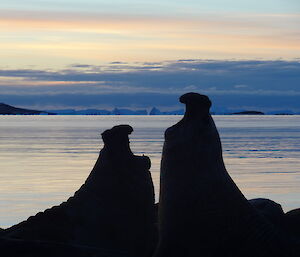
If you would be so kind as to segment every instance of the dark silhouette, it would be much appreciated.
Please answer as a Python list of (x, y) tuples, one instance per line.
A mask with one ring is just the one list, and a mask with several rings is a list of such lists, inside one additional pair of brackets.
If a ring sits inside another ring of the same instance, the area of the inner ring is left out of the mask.
[(41, 111), (26, 109), (14, 107), (3, 103), (0, 103), (0, 115), (33, 115), (48, 114), (52, 114), (50, 113), (45, 111)]
[(259, 111), (243, 111), (239, 112), (229, 113), (232, 115), (264, 115), (264, 113)]
[(280, 230), (280, 232), (285, 229), (284, 226), (284, 221), (285, 215), (281, 205), (269, 199), (261, 198), (257, 198), (255, 199), (251, 199), (250, 198), (249, 203), (270, 222), (278, 229)]
[(161, 257), (246, 257), (267, 257), (300, 256), (294, 253), (295, 245), (261, 214), (248, 202), (230, 177), (225, 168), (222, 156), (222, 150), (219, 135), (209, 111), (211, 103), (208, 97), (194, 93), (188, 93), (180, 97), (180, 102), (186, 104), (186, 112), (182, 120), (166, 130), (161, 165), (161, 176), (159, 214), (159, 244), (154, 257)]
[(296, 240), (300, 241), (300, 208), (289, 211), (285, 215), (285, 227), (290, 236), (291, 236)]
[(26, 247), (29, 257), (32, 253), (27, 246), (28, 244), (38, 252), (53, 247), (52, 251), (57, 252), (61, 251), (66, 254), (56, 255), (48, 255), (41, 253), (36, 256), (70, 256), (76, 251), (78, 257), (90, 253), (102, 253), (94, 256), (105, 256), (150, 257), (155, 247), (155, 231), (154, 222), (155, 218), (154, 189), (149, 169), (151, 164), (149, 158), (145, 156), (135, 156), (130, 149), (128, 135), (134, 130), (128, 125), (121, 125), (105, 131), (102, 135), (104, 146), (92, 171), (84, 184), (68, 201), (29, 218), (29, 219), (5, 230), (4, 237), (0, 242), (0, 248), (10, 250), (9, 246), (13, 247), (14, 251), (20, 249), (21, 253)]

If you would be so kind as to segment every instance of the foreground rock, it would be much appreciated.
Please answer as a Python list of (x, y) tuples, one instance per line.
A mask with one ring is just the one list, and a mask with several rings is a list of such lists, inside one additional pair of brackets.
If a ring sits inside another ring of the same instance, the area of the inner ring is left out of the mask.
[(285, 214), (285, 227), (288, 233), (293, 237), (300, 241), (300, 207), (299, 209), (295, 209), (290, 211)]
[(279, 232), (272, 223), (267, 221), (245, 198), (226, 171), (222, 156), (221, 142), (213, 120), (209, 113), (211, 103), (208, 97), (194, 93), (189, 93), (181, 96), (180, 101), (186, 104), (186, 112), (182, 120), (166, 130), (162, 157), (159, 214), (159, 225), (160, 241), (154, 257), (240, 257), (267, 257), (300, 256), (300, 252), (297, 252), (295, 245), (284, 235)]
[(37, 241), (27, 240), (5, 239), (0, 239), (0, 252), (2, 257), (55, 257), (117, 257), (127, 257), (127, 254), (111, 250), (107, 250), (98, 248), (94, 248), (80, 245), (65, 244), (61, 243), (49, 242)]
[[(298, 233), (300, 239), (300, 228), (299, 230), (300, 222), (300, 209), (288, 212), (289, 213), (285, 214), (280, 204), (277, 203), (269, 199), (261, 198), (254, 198), (256, 199), (251, 199), (247, 201), (266, 219), (271, 223), (279, 230), (286, 230), (287, 226), (289, 230), (295, 230), (295, 233)], [(155, 223), (158, 223), (158, 215), (159, 203), (156, 203), (155, 206), (156, 216)]]
[(250, 199), (249, 202), (252, 206), (270, 222), (278, 229), (282, 230), (283, 228), (284, 230), (284, 221), (285, 215), (281, 205), (269, 199), (261, 198), (258, 198), (254, 199)]
[[(129, 125), (121, 125), (105, 131), (102, 135), (104, 146), (92, 171), (85, 183), (68, 201), (29, 218), (29, 219), (6, 230), (5, 239), (18, 239), (33, 242), (43, 242), (42, 248), (55, 244), (62, 244), (68, 250), (68, 245), (73, 250), (72, 246), (76, 245), (116, 252), (120, 252), (125, 256), (135, 257), (151, 256), (154, 246), (155, 231), (154, 226), (155, 213), (154, 206), (154, 191), (151, 176), (149, 171), (150, 161), (148, 157), (133, 155), (130, 149), (128, 136), (133, 130)], [(18, 244), (19, 248), (25, 244)]]

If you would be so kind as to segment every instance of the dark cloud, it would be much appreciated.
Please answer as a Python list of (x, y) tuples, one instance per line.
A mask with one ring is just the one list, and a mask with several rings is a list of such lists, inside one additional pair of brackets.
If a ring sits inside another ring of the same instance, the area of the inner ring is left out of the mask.
[(36, 106), (40, 107), (47, 106), (47, 108), (52, 107), (59, 106), (61, 107), (62, 105), (67, 106), (74, 108), (85, 108), (89, 107), (108, 108), (120, 107), (141, 108), (146, 108), (154, 106), (159, 106), (166, 107), (179, 105), (177, 100), (180, 95), (175, 95), (151, 93), (138, 93), (134, 94), (130, 93), (126, 94), (117, 93), (115, 94), (100, 95), (88, 94), (83, 95), (79, 94), (70, 94), (48, 95), (42, 95), (38, 97), (31, 95), (18, 96), (4, 95), (1, 96), (1, 102), (8, 102), (11, 104), (21, 106)]
[(115, 62), (111, 62), (109, 63), (114, 65), (115, 64), (127, 64), (127, 62), (113, 61)]
[[(104, 108), (111, 109), (115, 107), (134, 108), (140, 109), (143, 108), (150, 108), (154, 106), (165, 109), (179, 109), (184, 107), (178, 102), (179, 94), (144, 93), (138, 93), (134, 94), (130, 93), (126, 94), (117, 93), (115, 94), (100, 95), (90, 94), (72, 94), (42, 95), (38, 96), (32, 95), (16, 96), (6, 95), (2, 95), (0, 101), (23, 107), (27, 107), (34, 106), (39, 109), (66, 108), (75, 108), (80, 109), (93, 107), (94, 108)], [(222, 111), (249, 110), (264, 110), (268, 111), (275, 110), (291, 110), (296, 112), (300, 112), (299, 100), (299, 96), (282, 96), (240, 95), (209, 95), (213, 102), (212, 111)]]
[(88, 68), (95, 67), (93, 65), (83, 64), (73, 64), (69, 66), (72, 68)]
[[(300, 64), (298, 60), (293, 61), (273, 60), (275, 61), (249, 60), (240, 61), (232, 60), (225, 61), (182, 59), (183, 60), (154, 63), (137, 63), (131, 64), (119, 62), (114, 62), (107, 65), (98, 66), (83, 64), (73, 64), (67, 69), (57, 71), (28, 69), (18, 70), (0, 70), (1, 83), (0, 88), (0, 101), (10, 103), (19, 103), (31, 101), (56, 105), (60, 103), (70, 107), (79, 105), (88, 107), (102, 104), (121, 107), (136, 106), (140, 107), (163, 106), (177, 106), (177, 96), (188, 91), (194, 91), (206, 94), (215, 100), (217, 108), (237, 108), (245, 106), (256, 107), (261, 109), (286, 108), (300, 111)], [(5, 78), (10, 78), (10, 85), (5, 85)], [(14, 77), (17, 82), (15, 86), (11, 81)], [(26, 86), (21, 85), (23, 80)]]

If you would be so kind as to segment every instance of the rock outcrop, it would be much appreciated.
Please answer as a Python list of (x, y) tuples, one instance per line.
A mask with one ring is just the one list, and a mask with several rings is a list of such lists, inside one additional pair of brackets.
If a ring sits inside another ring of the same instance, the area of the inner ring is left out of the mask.
[(128, 257), (127, 254), (116, 251), (109, 250), (85, 246), (60, 243), (43, 241), (29, 240), (8, 239), (0, 238), (0, 251), (1, 257)]
[(218, 132), (209, 111), (211, 103), (208, 97), (194, 93), (189, 93), (180, 97), (180, 102), (186, 104), (186, 112), (182, 120), (166, 130), (162, 157), (159, 212), (159, 244), (154, 257), (221, 257), (270, 257), (297, 256), (295, 247), (286, 236), (282, 234), (247, 201), (227, 172), (223, 161), (221, 143)]
[(155, 217), (153, 184), (150, 173), (150, 159), (145, 156), (135, 156), (130, 149), (128, 136), (133, 130), (129, 125), (121, 125), (105, 131), (102, 135), (104, 146), (91, 173), (82, 187), (67, 201), (61, 204), (36, 215), (23, 222), (5, 230), (5, 240), (23, 240), (31, 242), (39, 241), (48, 244), (62, 244), (66, 246), (77, 245), (121, 253), (125, 256), (132, 257), (151, 257), (155, 242), (155, 234), (154, 221)]
[(261, 198), (256, 198), (254, 199), (250, 199), (249, 202), (252, 206), (270, 222), (278, 229), (280, 230), (284, 229), (284, 219), (285, 215), (281, 205), (269, 199)]
[[(285, 215), (285, 227), (288, 234), (295, 238), (298, 241), (300, 241), (300, 208), (289, 211)], [(300, 253), (299, 254), (300, 256)]]

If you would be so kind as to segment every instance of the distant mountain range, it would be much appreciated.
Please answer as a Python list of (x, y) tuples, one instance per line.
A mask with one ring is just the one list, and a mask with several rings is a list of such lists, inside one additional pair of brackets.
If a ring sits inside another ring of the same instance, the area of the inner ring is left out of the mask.
[[(26, 109), (14, 107), (0, 102), (0, 115), (184, 115), (184, 109), (180, 109), (172, 111), (162, 111), (155, 107), (153, 107), (150, 111), (144, 110), (140, 110), (122, 109), (116, 108), (112, 110), (98, 109), (93, 109), (77, 110), (73, 109), (53, 110), (47, 110), (43, 111)], [(227, 115), (262, 115), (266, 114), (275, 115), (288, 115), (299, 114), (288, 110), (284, 110), (280, 111), (263, 113), (264, 112), (249, 110), (239, 110), (234, 112), (226, 111), (213, 111), (212, 114)]]
[(76, 110), (72, 109), (54, 110), (47, 110), (47, 112), (52, 113), (54, 113), (60, 115), (183, 115), (184, 113), (184, 109), (182, 109), (174, 111), (170, 111), (166, 112), (167, 111), (160, 111), (158, 108), (154, 107), (148, 112), (146, 109), (140, 110), (136, 110), (120, 108), (115, 108), (111, 111), (103, 109), (102, 110), (94, 109)]

